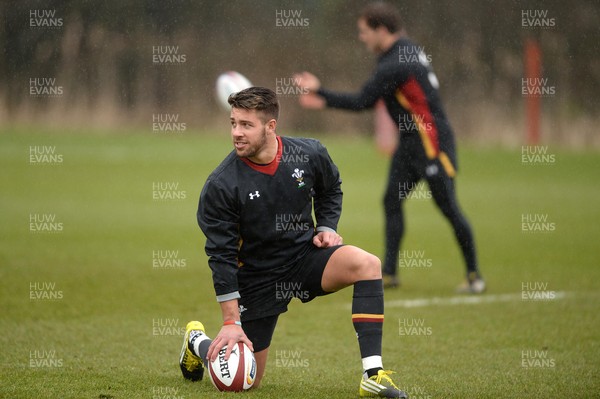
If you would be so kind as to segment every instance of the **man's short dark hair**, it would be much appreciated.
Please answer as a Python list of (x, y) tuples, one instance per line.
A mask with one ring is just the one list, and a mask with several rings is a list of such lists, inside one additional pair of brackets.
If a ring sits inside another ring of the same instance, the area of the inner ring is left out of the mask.
[(255, 110), (260, 113), (266, 118), (262, 119), (264, 123), (271, 119), (278, 120), (279, 110), (279, 106), (276, 94), (270, 89), (263, 87), (251, 87), (235, 93), (231, 94), (228, 99), (228, 103), (234, 108), (250, 110)]
[(364, 19), (367, 25), (372, 29), (376, 29), (381, 26), (385, 27), (390, 33), (396, 33), (402, 29), (402, 22), (398, 9), (390, 4), (382, 1), (369, 4), (363, 8), (358, 19)]

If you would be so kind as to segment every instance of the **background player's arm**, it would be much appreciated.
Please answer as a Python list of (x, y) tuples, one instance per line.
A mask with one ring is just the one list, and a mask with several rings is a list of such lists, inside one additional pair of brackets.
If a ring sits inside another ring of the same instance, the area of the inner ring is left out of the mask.
[(308, 108), (321, 108), (315, 94), (325, 100), (324, 106), (358, 111), (363, 109), (372, 108), (378, 99), (387, 94), (390, 89), (394, 89), (390, 84), (394, 80), (385, 76), (391, 71), (381, 70), (377, 70), (373, 76), (366, 82), (358, 93), (341, 93), (323, 89), (318, 78), (310, 73), (306, 72), (301, 73), (294, 76), (295, 80), (300, 87), (311, 92), (302, 98), (301, 97), (300, 104)]

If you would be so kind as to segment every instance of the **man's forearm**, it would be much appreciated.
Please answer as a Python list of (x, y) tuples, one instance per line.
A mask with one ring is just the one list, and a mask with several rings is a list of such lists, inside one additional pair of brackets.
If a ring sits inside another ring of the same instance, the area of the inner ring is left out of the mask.
[(373, 107), (376, 99), (366, 95), (362, 92), (356, 93), (344, 93), (336, 92), (321, 88), (316, 93), (325, 99), (328, 107), (335, 108), (357, 111)]
[(317, 231), (323, 227), (327, 227), (334, 231), (337, 230), (339, 220), (341, 216), (342, 202), (342, 193), (340, 188), (338, 185), (329, 195), (321, 197), (316, 197), (314, 201), (314, 209), (317, 225)]
[(240, 321), (240, 316), (238, 304), (238, 299), (234, 299), (228, 301), (220, 302), (221, 309), (224, 322), (232, 320), (235, 321)]

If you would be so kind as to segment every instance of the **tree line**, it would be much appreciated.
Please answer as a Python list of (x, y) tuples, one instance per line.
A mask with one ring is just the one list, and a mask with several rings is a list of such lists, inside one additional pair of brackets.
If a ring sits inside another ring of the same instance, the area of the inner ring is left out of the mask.
[[(370, 113), (352, 114), (336, 111), (310, 112), (299, 109), (291, 80), (293, 72), (309, 70), (321, 77), (324, 86), (345, 91), (357, 91), (372, 69), (377, 58), (367, 52), (357, 38), (356, 17), (366, 1), (352, 0), (255, 1), (243, 0), (225, 1), (158, 0), (136, 1), (27, 1), (3, 2), (0, 6), (3, 55), (0, 59), (0, 118), (4, 124), (36, 123), (98, 127), (150, 127), (158, 115), (170, 115), (191, 130), (223, 129), (226, 112), (219, 109), (214, 97), (214, 83), (221, 71), (238, 70), (255, 84), (277, 89), (283, 109), (281, 125), (293, 131), (354, 132), (369, 133), (373, 130)], [(542, 49), (543, 126), (546, 141), (594, 143), (593, 123), (598, 117), (600, 85), (600, 64), (599, 37), (600, 4), (592, 0), (574, 2), (548, 1), (408, 0), (396, 1), (408, 33), (426, 53), (441, 83), (441, 94), (459, 136), (505, 141), (518, 140), (524, 125), (524, 89), (523, 46), (526, 39), (535, 39)]]

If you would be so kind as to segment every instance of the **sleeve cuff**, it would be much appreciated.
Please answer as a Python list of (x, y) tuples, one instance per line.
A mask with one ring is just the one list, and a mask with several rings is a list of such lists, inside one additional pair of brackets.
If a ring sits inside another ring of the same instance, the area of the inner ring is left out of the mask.
[(236, 299), (239, 299), (240, 297), (239, 291), (236, 291), (231, 293), (220, 295), (216, 295), (218, 296), (216, 298), (218, 303)]
[(324, 88), (319, 88), (316, 92), (316, 94), (322, 97), (327, 103), (327, 90), (323, 89)]
[(325, 226), (320, 226), (316, 228), (317, 233), (318, 232), (330, 232), (335, 233), (337, 232), (333, 229)]

